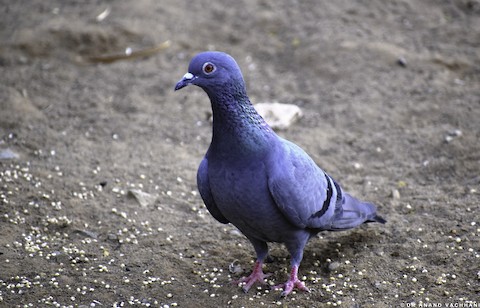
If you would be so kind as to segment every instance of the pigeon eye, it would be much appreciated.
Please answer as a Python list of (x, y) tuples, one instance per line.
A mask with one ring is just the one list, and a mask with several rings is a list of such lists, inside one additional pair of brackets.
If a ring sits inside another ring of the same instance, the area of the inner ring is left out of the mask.
[(204, 73), (208, 75), (209, 74), (213, 73), (216, 69), (215, 65), (209, 62), (207, 62), (203, 65), (202, 69)]

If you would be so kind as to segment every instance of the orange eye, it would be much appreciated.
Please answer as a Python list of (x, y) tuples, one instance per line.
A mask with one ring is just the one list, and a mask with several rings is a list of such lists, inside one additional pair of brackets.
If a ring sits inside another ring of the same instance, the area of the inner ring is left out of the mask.
[(203, 65), (203, 69), (202, 67), (204, 73), (208, 75), (209, 74), (213, 73), (216, 69), (215, 65), (209, 62), (207, 62)]

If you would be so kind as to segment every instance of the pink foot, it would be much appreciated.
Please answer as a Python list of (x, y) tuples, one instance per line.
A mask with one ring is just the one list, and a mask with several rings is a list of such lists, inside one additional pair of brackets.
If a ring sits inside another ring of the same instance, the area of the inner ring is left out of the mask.
[(296, 266), (292, 266), (290, 277), (288, 281), (282, 284), (275, 286), (274, 289), (283, 289), (283, 292), (281, 293), (281, 297), (284, 297), (291, 293), (291, 291), (295, 288), (296, 288), (302, 291), (309, 292), (311, 291), (305, 286), (303, 282), (299, 280), (297, 276), (298, 272), (298, 267)]
[(261, 284), (266, 284), (265, 280), (263, 280), (271, 275), (272, 274), (264, 274), (262, 268), (263, 263), (259, 261), (256, 261), (254, 268), (252, 272), (248, 277), (244, 277), (237, 281), (236, 283), (245, 283), (245, 284), (242, 288), (245, 293), (247, 293), (251, 287), (252, 287), (255, 282), (259, 282)]

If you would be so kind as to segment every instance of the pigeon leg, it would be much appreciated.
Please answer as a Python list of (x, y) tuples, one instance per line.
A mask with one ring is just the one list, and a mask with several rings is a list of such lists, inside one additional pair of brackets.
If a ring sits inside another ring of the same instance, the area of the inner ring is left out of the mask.
[(266, 284), (264, 279), (270, 276), (272, 274), (264, 274), (262, 268), (264, 261), (268, 254), (268, 247), (267, 243), (253, 238), (249, 238), (255, 250), (257, 255), (257, 259), (254, 266), (252, 273), (248, 277), (244, 277), (240, 279), (237, 283), (246, 283), (242, 288), (246, 294), (252, 286), (253, 286), (255, 282), (259, 282), (261, 284)]
[(302, 233), (297, 236), (295, 241), (287, 242), (286, 246), (291, 255), (291, 270), (289, 279), (285, 283), (275, 286), (274, 289), (283, 289), (280, 297), (284, 297), (291, 293), (294, 288), (296, 288), (302, 291), (310, 292), (303, 282), (298, 279), (298, 269), (300, 264), (303, 257), (303, 251), (306, 244), (310, 236), (308, 233)]
[(302, 291), (310, 292), (310, 290), (306, 287), (304, 283), (298, 279), (298, 266), (294, 265), (293, 265), (291, 270), (290, 277), (287, 281), (287, 282), (280, 284), (274, 287), (274, 289), (283, 289), (282, 294), (281, 292), (281, 297), (284, 297), (288, 295), (295, 288), (296, 288)]

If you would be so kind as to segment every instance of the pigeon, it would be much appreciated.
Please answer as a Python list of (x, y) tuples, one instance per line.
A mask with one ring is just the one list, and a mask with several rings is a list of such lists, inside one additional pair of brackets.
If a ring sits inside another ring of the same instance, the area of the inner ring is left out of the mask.
[(376, 213), (376, 208), (373, 204), (360, 201), (343, 191), (337, 182), (319, 167), (308, 154), (297, 145), (278, 136), (257, 112), (247, 96), (246, 86), (240, 68), (232, 56), (218, 51), (206, 51), (198, 54), (192, 58), (187, 72), (175, 86), (175, 92), (189, 85), (195, 85), (203, 89), (209, 97), (213, 114), (213, 130), (211, 143), (198, 169), (197, 176), (197, 185), (201, 197), (211, 215), (222, 224), (231, 223), (243, 233), (252, 244), (256, 253), (256, 262), (250, 275), (239, 280), (245, 293), (256, 283), (265, 284), (265, 278), (270, 275), (263, 273), (263, 265), (268, 255), (268, 242), (283, 243), (291, 257), (291, 270), (289, 278), (285, 283), (275, 286), (275, 289), (282, 289), (281, 296), (285, 297), (294, 290), (310, 291), (298, 277), (298, 271), (307, 242), (321, 231), (338, 231), (354, 228), (364, 223), (373, 222), (385, 223), (386, 221)]

